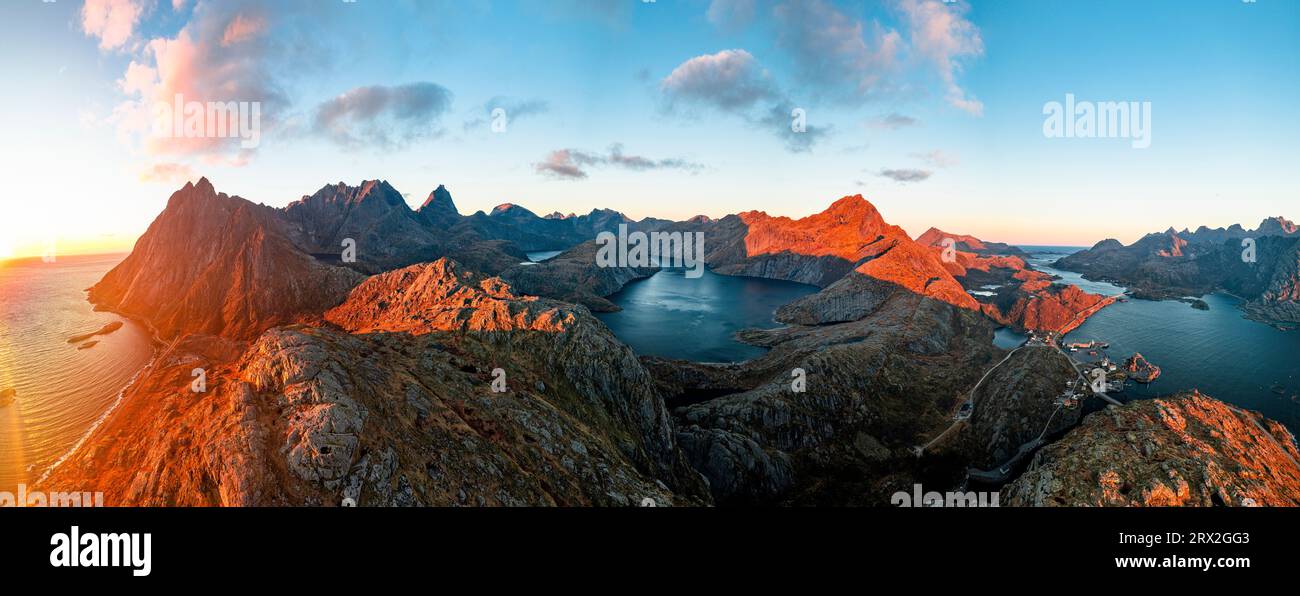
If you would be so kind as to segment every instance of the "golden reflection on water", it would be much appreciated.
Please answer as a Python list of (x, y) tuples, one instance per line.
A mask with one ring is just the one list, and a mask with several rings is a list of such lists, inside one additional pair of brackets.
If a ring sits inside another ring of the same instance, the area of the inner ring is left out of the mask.
[[(148, 334), (138, 325), (111, 313), (95, 312), (83, 292), (121, 259), (123, 255), (83, 257), (61, 257), (54, 263), (45, 263), (37, 259), (5, 262), (0, 268), (0, 389), (13, 388), (17, 391), (15, 402), (0, 409), (0, 491), (14, 491), (18, 483), (32, 484), (52, 462), (57, 461), (115, 401), (120, 390), (153, 353)], [(69, 337), (95, 331), (111, 321), (124, 321), (123, 327), (111, 334), (94, 337), (99, 343), (85, 350), (67, 342)]]

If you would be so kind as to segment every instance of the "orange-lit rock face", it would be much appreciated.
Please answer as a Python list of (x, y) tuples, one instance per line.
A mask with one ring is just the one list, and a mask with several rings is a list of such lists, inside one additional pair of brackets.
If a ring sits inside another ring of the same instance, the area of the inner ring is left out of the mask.
[(1001, 324), (1028, 330), (1048, 330), (1064, 332), (1076, 327), (1109, 299), (1086, 292), (1073, 285), (1055, 285), (1050, 275), (1030, 268), (1021, 256), (983, 255), (959, 250), (952, 252), (953, 258), (945, 262), (942, 257), (946, 249), (941, 242), (944, 237), (958, 239), (963, 246), (982, 247), (996, 246), (996, 243), (987, 243), (971, 236), (954, 235), (932, 229), (919, 238), (936, 259), (943, 263), (945, 270), (961, 282), (965, 290), (977, 289), (981, 284), (996, 278), (999, 285), (1014, 286), (1014, 293), (1003, 292), (990, 302), (978, 303), (975, 307)]
[[(862, 275), (920, 295), (940, 300), (966, 309), (979, 310), (978, 302), (966, 293), (938, 259), (938, 255), (912, 241), (900, 227), (886, 223), (876, 208), (859, 194), (841, 198), (824, 211), (798, 220), (782, 217), (773, 217), (761, 212), (746, 212), (739, 216), (747, 228), (744, 243), (749, 258), (786, 253), (809, 257), (833, 257), (855, 265), (849, 275)], [(842, 284), (836, 291), (849, 291)], [(861, 287), (854, 285), (854, 291), (862, 291)]]
[(1004, 324), (1031, 330), (1047, 330), (1065, 333), (1081, 324), (1098, 309), (1113, 302), (1113, 298), (1088, 293), (1072, 285), (1049, 285), (1045, 287), (1019, 291), (1009, 307), (1000, 308), (994, 304), (982, 304), (985, 314)]
[(1158, 256), (1167, 257), (1179, 257), (1184, 256), (1184, 249), (1187, 245), (1187, 241), (1175, 234), (1168, 234), (1169, 242), (1168, 246), (1157, 251)]
[(973, 236), (958, 234), (952, 234), (944, 231), (937, 228), (931, 227), (924, 233), (915, 240), (922, 245), (938, 247), (943, 247), (945, 239), (951, 239), (954, 243), (964, 245), (965, 250), (978, 251), (986, 250), (987, 246), (983, 241)]
[(90, 300), (100, 306), (147, 319), (164, 339), (187, 333), (203, 333), (241, 339), (250, 339), (269, 327), (318, 313), (342, 300), (361, 276), (351, 270), (321, 264), (294, 246), (283, 234), (272, 209), (239, 198), (217, 193), (205, 178), (196, 185), (189, 184), (172, 195), (165, 209), (136, 244), (134, 251), (90, 290)]
[(1300, 506), (1300, 452), (1296, 451), (1293, 438), (1283, 425), (1194, 392), (1174, 397), (1137, 401), (1088, 415), (1081, 426), (1037, 454), (1023, 476), (1002, 490), (1003, 503), (1016, 506), (1206, 506), (1221, 505)]
[(854, 272), (890, 283), (913, 293), (942, 301), (964, 309), (979, 310), (979, 304), (946, 270), (933, 252), (907, 239), (895, 243), (887, 252), (858, 266)]
[(738, 215), (748, 229), (745, 242), (746, 253), (750, 257), (787, 251), (806, 256), (835, 256), (853, 263), (880, 254), (899, 239), (907, 239), (906, 233), (899, 227), (887, 224), (873, 205), (859, 195), (842, 197), (825, 211), (797, 220), (786, 217), (772, 217), (763, 212), (751, 211)]
[(355, 288), (344, 303), (326, 313), (326, 319), (353, 332), (402, 331), (419, 334), (437, 331), (501, 331), (524, 330), (557, 332), (565, 330), (575, 319), (572, 306), (549, 300), (515, 296), (508, 285), (497, 277), (484, 277), (464, 269), (453, 261), (444, 258), (432, 263), (420, 264), (373, 276)]

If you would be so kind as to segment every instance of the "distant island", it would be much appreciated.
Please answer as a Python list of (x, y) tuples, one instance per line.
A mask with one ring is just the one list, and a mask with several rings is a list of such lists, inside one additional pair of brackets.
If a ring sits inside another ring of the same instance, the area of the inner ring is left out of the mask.
[[(1180, 299), (1216, 291), (1223, 291), (1242, 298), (1241, 307), (1248, 317), (1286, 329), (1294, 329), (1300, 322), (1300, 228), (1285, 217), (1272, 217), (1264, 220), (1252, 231), (1239, 225), (1214, 229), (1202, 227), (1194, 231), (1169, 229), (1163, 232), (1148, 234), (1127, 247), (1114, 239), (1103, 240), (1091, 248), (1059, 259), (1052, 265), (1060, 269), (1082, 273), (1088, 279), (1115, 281), (1129, 287), (1129, 295), (1141, 299)], [(1208, 309), (1204, 302), (1191, 301), (1193, 308)]]
[[(98, 330), (86, 334), (73, 336), (68, 339), (66, 343), (74, 344), (84, 342), (89, 339), (96, 336), (110, 334), (116, 331), (122, 327), (123, 323), (119, 321), (114, 321), (106, 324)], [(84, 348), (89, 346), (81, 346)]]

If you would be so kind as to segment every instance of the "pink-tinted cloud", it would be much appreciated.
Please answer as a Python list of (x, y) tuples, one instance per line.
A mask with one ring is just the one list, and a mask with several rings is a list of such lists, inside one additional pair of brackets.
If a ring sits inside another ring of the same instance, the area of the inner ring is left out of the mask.
[[(920, 72), (935, 71), (943, 85), (945, 101), (957, 108), (976, 115), (982, 114), (983, 105), (964, 90), (958, 82), (963, 62), (982, 55), (984, 50), (979, 28), (964, 17), (969, 8), (964, 2), (946, 2), (939, 0), (890, 0), (899, 19), (896, 27), (882, 25), (879, 21), (862, 19), (827, 0), (781, 0), (771, 5), (770, 15), (778, 46), (789, 54), (802, 97), (820, 98), (853, 104), (906, 91), (912, 86), (913, 65), (923, 66)], [(739, 27), (755, 17), (757, 4), (750, 0), (713, 0), (705, 16), (718, 27)]]
[(773, 11), (778, 33), (778, 43), (792, 55), (800, 80), (837, 99), (857, 101), (879, 95), (889, 81), (888, 76), (897, 66), (899, 52), (903, 45), (900, 34), (875, 22), (867, 24), (846, 14), (824, 0), (788, 0), (777, 5)]
[(141, 181), (175, 183), (190, 181), (198, 178), (192, 169), (186, 164), (166, 162), (152, 165), (140, 173), (139, 177)]
[(243, 14), (237, 14), (228, 24), (222, 36), (221, 46), (225, 47), (250, 40), (262, 33), (266, 27), (266, 20), (260, 16), (247, 16)]
[(148, 155), (201, 158), (205, 163), (245, 164), (252, 154), (246, 138), (210, 134), (196, 135), (159, 134), (155, 126), (162, 106), (174, 106), (178, 94), (184, 102), (197, 102), (204, 106), (237, 104), (259, 107), (258, 141), (263, 129), (274, 130), (291, 105), (286, 91), (287, 79), (302, 71), (314, 70), (327, 54), (319, 38), (319, 11), (306, 3), (277, 4), (274, 12), (252, 0), (200, 0), (193, 5), (188, 20), (174, 36), (157, 37), (139, 45), (118, 84), (128, 100), (113, 110), (121, 139), (139, 141)]
[(898, 7), (908, 26), (910, 42), (913, 51), (933, 64), (945, 86), (945, 98), (953, 106), (976, 115), (983, 114), (983, 104), (966, 93), (955, 80), (961, 69), (961, 60), (982, 55), (984, 49), (979, 29), (963, 16), (969, 7), (962, 3), (945, 3), (938, 0), (898, 0)]
[(86, 0), (81, 13), (83, 31), (88, 35), (98, 38), (100, 48), (107, 50), (121, 47), (133, 36), (135, 28), (144, 12), (144, 0)]

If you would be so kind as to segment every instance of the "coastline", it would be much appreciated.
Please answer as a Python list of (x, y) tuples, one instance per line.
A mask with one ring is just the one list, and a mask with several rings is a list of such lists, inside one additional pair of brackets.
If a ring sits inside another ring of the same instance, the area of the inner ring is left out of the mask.
[(128, 393), (142, 377), (145, 372), (150, 369), (157, 360), (159, 353), (155, 348), (154, 356), (142, 367), (134, 373), (128, 382), (118, 393), (114, 401), (87, 429), (70, 448), (46, 468), (32, 485), (37, 486), (43, 484), (50, 474), (77, 452), (85, 443), (112, 414), (117, 411)]
[[(167, 344), (161, 340), (155, 327), (147, 319), (106, 307), (93, 301), (87, 296), (87, 300), (96, 311), (108, 312), (140, 325), (147, 331), (153, 348), (153, 354), (140, 368), (136, 370), (127, 382), (118, 392), (112, 404), (101, 413), (72, 446), (43, 470), (40, 476), (32, 485), (41, 485), (56, 469), (75, 454), (85, 443), (122, 404), (127, 395), (144, 376), (147, 371), (151, 371), (163, 354), (162, 347)], [(84, 292), (89, 293), (89, 287)]]

